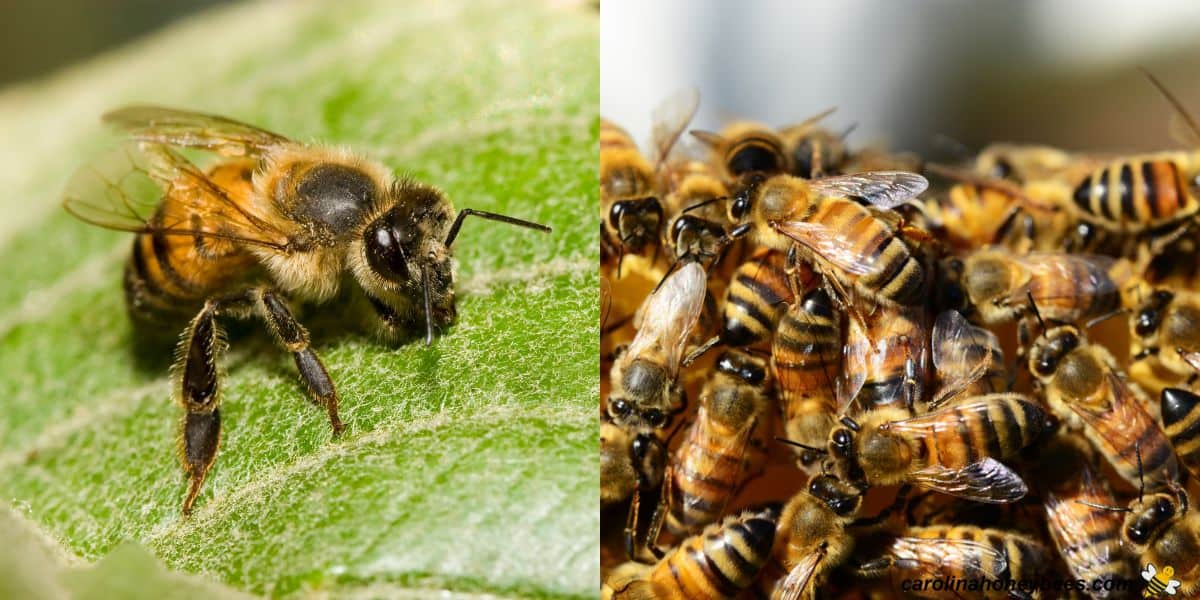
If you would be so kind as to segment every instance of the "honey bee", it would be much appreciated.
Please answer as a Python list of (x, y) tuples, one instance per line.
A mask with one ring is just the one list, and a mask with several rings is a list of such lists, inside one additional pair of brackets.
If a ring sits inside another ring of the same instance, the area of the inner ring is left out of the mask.
[(769, 507), (764, 509), (742, 511), (704, 529), (701, 533), (686, 539), (654, 565), (629, 562), (615, 568), (603, 583), (600, 597), (605, 600), (680, 600), (696, 598), (733, 598), (751, 585), (769, 556), (774, 543), (779, 512), (777, 508)]
[(694, 350), (684, 361), (685, 365), (692, 363), (709, 350), (719, 344), (737, 348), (753, 346), (770, 340), (787, 306), (793, 302), (793, 288), (801, 289), (812, 284), (814, 277), (809, 269), (797, 265), (795, 272), (789, 274), (785, 254), (766, 248), (759, 248), (735, 270), (726, 289), (721, 318), (721, 331)]
[(736, 181), (745, 175), (755, 173), (771, 175), (793, 172), (793, 166), (782, 138), (768, 126), (758, 123), (743, 121), (729, 124), (718, 133), (700, 130), (691, 130), (691, 134), (710, 149), (711, 163), (718, 165), (725, 181)]
[(727, 240), (724, 215), (718, 202), (730, 196), (725, 184), (707, 163), (688, 160), (682, 164), (673, 166), (666, 198), (667, 213), (669, 218), (664, 234), (664, 243), (677, 263), (693, 260), (704, 262), (717, 260), (725, 247)]
[[(1074, 188), (1071, 197), (1082, 218), (1114, 232), (1135, 234), (1146, 232), (1154, 234), (1175, 229), (1182, 223), (1193, 220), (1200, 210), (1200, 152), (1163, 152), (1118, 159), (1095, 170)], [(1188, 127), (1183, 137), (1190, 147), (1200, 147), (1200, 127), (1176, 97), (1150, 73), (1145, 72), (1151, 82), (1169, 102)]]
[(1086, 158), (1051, 146), (1002, 143), (995, 143), (985, 147), (976, 156), (973, 162), (972, 169), (975, 174), (981, 177), (1011, 181), (1018, 184), (1066, 178), (1065, 173), (1080, 168), (1080, 162)]
[(666, 462), (666, 449), (656, 436), (643, 432), (637, 433), (618, 427), (606, 418), (602, 417), (600, 431), (601, 458), (600, 462), (601, 506), (607, 506), (627, 500), (635, 491), (656, 489), (660, 486)]
[[(1124, 550), (1121, 539), (1122, 519), (1118, 514), (1100, 507), (1113, 505), (1116, 499), (1105, 481), (1092, 467), (1092, 452), (1086, 441), (1073, 434), (1059, 434), (1044, 447), (1042, 455), (1053, 456), (1055, 460), (1041, 461), (1038, 482), (1043, 491), (1043, 508), (1050, 537), (1067, 567), (1076, 578), (1088, 582), (1131, 580), (1134, 576), (1134, 565)], [(1093, 598), (1108, 598), (1117, 595), (1116, 590), (1089, 589)]]
[(902, 172), (876, 172), (832, 177), (810, 181), (785, 175), (768, 178), (752, 174), (742, 182), (729, 208), (731, 222), (739, 223), (742, 234), (751, 233), (756, 244), (784, 252), (794, 248), (800, 258), (824, 273), (829, 281), (841, 290), (840, 298), (849, 298), (847, 290), (852, 288), (862, 296), (881, 303), (911, 306), (921, 304), (925, 291), (927, 270), (893, 227), (870, 208), (887, 209), (903, 203), (924, 191), (929, 183), (921, 176)]
[(1019, 185), (1007, 180), (985, 177), (938, 165), (931, 164), (925, 168), (954, 182), (944, 193), (928, 196), (921, 206), (933, 232), (941, 235), (944, 242), (953, 249), (966, 250), (997, 245), (1021, 254), (1034, 250), (1061, 250), (1072, 220), (1067, 212), (1054, 205), (1034, 200)]
[(633, 139), (623, 128), (601, 118), (600, 139), (600, 168), (602, 227), (602, 237), (612, 249), (609, 254), (616, 254), (616, 278), (620, 278), (622, 260), (627, 253), (642, 254), (650, 247), (657, 249), (662, 228), (667, 216), (658, 190), (663, 168), (673, 147), (696, 111), (699, 99), (695, 89), (687, 89), (668, 97), (654, 110), (652, 136), (654, 154), (650, 160), (642, 153)]
[[(132, 141), (72, 177), (64, 194), (64, 208), (76, 217), (98, 226), (137, 233), (123, 279), (127, 306), (138, 327), (161, 327), (190, 320), (180, 347), (175, 394), (186, 410), (180, 453), (190, 481), (182, 512), (189, 513), (214, 460), (219, 442), (221, 388), (216, 365), (225, 346), (218, 316), (261, 319), (281, 347), (292, 353), (310, 398), (327, 411), (334, 433), (341, 432), (336, 389), (325, 367), (310, 346), (308, 332), (293, 316), (288, 301), (322, 304), (336, 299), (344, 282), (350, 282), (357, 314), (387, 340), (399, 341), (423, 329), (430, 344), (435, 330), (452, 322), (456, 316), (451, 248), (465, 217), (473, 215), (543, 231), (550, 229), (532, 222), (465, 208), (454, 219), (452, 206), (439, 189), (405, 178), (395, 179), (383, 166), (346, 152), (302, 144), (254, 126), (218, 116), (152, 106), (129, 106), (104, 114), (103, 121), (127, 132)], [(170, 147), (210, 150), (223, 158), (205, 173)], [(162, 191), (152, 200), (141, 197), (154, 187)]]
[(1151, 393), (1157, 394), (1165, 387), (1195, 382), (1197, 375), (1197, 367), (1187, 359), (1200, 350), (1200, 293), (1186, 290), (1171, 291), (1164, 289), (1158, 289), (1149, 294), (1131, 315), (1130, 327), (1132, 332), (1130, 346), (1132, 357), (1130, 374)]
[(706, 274), (698, 263), (688, 263), (669, 275), (658, 290), (648, 297), (640, 310), (640, 322), (636, 336), (629, 346), (616, 360), (611, 371), (611, 390), (607, 406), (607, 414), (618, 427), (640, 431), (645, 428), (661, 430), (673, 416), (683, 409), (683, 391), (676, 381), (682, 356), (690, 334), (701, 316), (706, 292)]
[[(923, 406), (928, 372), (928, 324), (925, 307), (919, 306), (898, 306), (880, 305), (871, 310), (858, 310), (864, 316), (865, 328), (856, 320), (849, 320), (843, 354), (844, 368), (843, 384), (839, 389), (839, 414), (857, 414), (883, 408), (898, 407), (911, 414)], [(852, 403), (857, 410), (849, 410)]]
[(795, 600), (823, 585), (829, 573), (848, 559), (853, 550), (855, 540), (849, 529), (861, 507), (862, 496), (859, 490), (829, 475), (817, 475), (810, 480), (806, 489), (794, 495), (782, 510), (778, 524), (772, 566), (777, 564), (786, 575), (763, 580), (771, 598)]
[(1178, 474), (1176, 457), (1165, 434), (1148, 410), (1148, 402), (1142, 400), (1116, 372), (1116, 361), (1103, 347), (1089, 343), (1075, 326), (1065, 325), (1052, 328), (1034, 341), (1028, 357), (1030, 371), (1044, 389), (1045, 397), (1052, 410), (1073, 430), (1081, 430), (1087, 438), (1126, 481), (1135, 484), (1141, 481), (1140, 467), (1144, 459), (1151, 485), (1156, 488), (1176, 479)]
[(760, 469), (765, 458), (765, 440), (770, 431), (767, 366), (763, 360), (740, 351), (726, 351), (717, 360), (715, 369), (700, 395), (698, 415), (675, 454), (666, 476), (669, 490), (662, 499), (670, 505), (665, 517), (668, 531), (676, 537), (684, 537), (717, 520), (743, 483)]
[(841, 172), (842, 168), (851, 157), (844, 141), (846, 134), (838, 134), (819, 126), (819, 122), (835, 112), (836, 108), (830, 108), (799, 123), (781, 128), (779, 135), (786, 154), (790, 155), (790, 174), (807, 179), (814, 179)]
[[(1047, 574), (1049, 554), (1043, 545), (1028, 536), (1003, 530), (969, 526), (936, 525), (909, 528), (905, 536), (894, 539), (883, 556), (861, 566), (859, 572), (865, 576), (879, 576), (890, 573), (894, 581), (906, 581), (917, 585), (903, 591), (909, 596), (924, 598), (963, 598), (962, 593), (970, 593), (971, 597), (1001, 600), (1015, 598), (1038, 598), (1038, 591), (1022, 586)], [(980, 589), (966, 587), (983, 579), (994, 581), (1014, 581), (1017, 589), (1009, 590), (1004, 586)], [(944, 586), (926, 588), (919, 583), (939, 580)]]
[(1179, 460), (1192, 475), (1200, 477), (1200, 443), (1197, 439), (1197, 434), (1200, 429), (1200, 410), (1196, 410), (1200, 403), (1200, 396), (1189, 390), (1169, 387), (1163, 389), (1160, 395), (1161, 407), (1161, 415), (1166, 434)]
[(951, 310), (941, 313), (936, 319), (932, 330), (933, 362), (935, 371), (934, 384), (936, 391), (929, 403), (929, 408), (937, 408), (961, 399), (984, 395), (1009, 392), (1010, 377), (998, 339), (995, 334), (985, 329), (971, 324), (956, 311)]
[(825, 444), (835, 423), (842, 358), (842, 329), (841, 316), (835, 310), (827, 292), (820, 287), (806, 293), (801, 300), (791, 305), (780, 321), (772, 343), (771, 367), (777, 386), (787, 437), (801, 445), (794, 446), (800, 466), (807, 470), (814, 468), (821, 454), (805, 447), (818, 448)]
[(859, 421), (843, 416), (842, 425), (831, 432), (827, 451), (834, 463), (835, 473), (844, 481), (872, 486), (912, 483), (919, 487), (979, 502), (1008, 503), (1024, 497), (1028, 488), (1018, 475), (999, 461), (1014, 458), (1020, 450), (1035, 442), (1046, 429), (1046, 415), (1038, 405), (1018, 394), (992, 394), (965, 400), (916, 417), (901, 408), (885, 408), (869, 412)]
[(986, 324), (998, 324), (1013, 321), (1030, 315), (1034, 305), (1046, 321), (1056, 323), (1069, 323), (1113, 314), (1122, 307), (1122, 287), (1129, 279), (1130, 272), (1122, 268), (1127, 264), (1105, 256), (1034, 252), (1023, 256), (999, 249), (985, 249), (973, 253), (964, 259), (952, 258), (945, 261), (943, 272), (948, 279), (941, 288), (946, 295), (948, 308), (961, 308), (966, 313), (976, 315)]

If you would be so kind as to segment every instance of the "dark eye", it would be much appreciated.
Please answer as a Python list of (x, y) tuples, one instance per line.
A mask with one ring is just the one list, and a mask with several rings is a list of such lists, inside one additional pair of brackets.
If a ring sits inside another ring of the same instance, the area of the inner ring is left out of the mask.
[(610, 408), (615, 415), (623, 417), (628, 415), (632, 409), (626, 401), (619, 399), (610, 403)]
[(997, 178), (1004, 179), (1012, 175), (1014, 170), (1011, 164), (1005, 158), (999, 158), (993, 167), (992, 172), (992, 176)]
[(1043, 356), (1035, 362), (1035, 370), (1042, 375), (1049, 375), (1053, 373), (1058, 362), (1049, 356)]
[(609, 216), (610, 225), (615, 229), (619, 229), (621, 219), (629, 205), (625, 202), (616, 202), (611, 206)]
[(734, 220), (741, 220), (748, 214), (750, 205), (749, 193), (749, 189), (744, 189), (736, 196), (730, 210), (730, 213)]
[(403, 246), (403, 240), (398, 238), (397, 233), (391, 225), (389, 218), (385, 215), (366, 229), (364, 242), (367, 261), (372, 270), (389, 281), (398, 282), (407, 281), (411, 279)]
[(1141, 337), (1146, 337), (1151, 335), (1158, 328), (1159, 320), (1159, 315), (1157, 310), (1148, 308), (1139, 313), (1136, 318), (1135, 333)]
[(1078, 347), (1079, 343), (1079, 339), (1074, 333), (1068, 333), (1062, 336), (1060, 344), (1061, 344), (1061, 352), (1064, 354)]
[(662, 427), (666, 421), (666, 416), (661, 410), (655, 409), (650, 409), (644, 413), (644, 417), (648, 424), (656, 428)]
[(832, 435), (832, 440), (835, 447), (841, 450), (848, 450), (851, 444), (851, 435), (846, 429), (839, 429)]
[(1137, 525), (1131, 525), (1126, 532), (1128, 538), (1133, 542), (1137, 544), (1146, 544), (1148, 536), (1147, 532)]
[(636, 436), (631, 445), (632, 454), (640, 461), (644, 458), (649, 447), (649, 440), (643, 435)]
[(1174, 508), (1171, 502), (1170, 502), (1164, 498), (1160, 498), (1156, 502), (1153, 510), (1156, 518), (1164, 520), (1172, 516), (1174, 512)]

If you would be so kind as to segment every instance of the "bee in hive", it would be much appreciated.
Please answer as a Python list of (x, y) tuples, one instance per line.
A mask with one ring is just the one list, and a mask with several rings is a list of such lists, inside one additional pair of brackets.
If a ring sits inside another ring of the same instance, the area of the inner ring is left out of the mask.
[(1140, 465), (1144, 459), (1152, 488), (1157, 489), (1178, 478), (1177, 459), (1165, 433), (1149, 410), (1149, 401), (1140, 397), (1117, 372), (1116, 361), (1106, 349), (1085, 339), (1078, 327), (1067, 325), (1051, 328), (1035, 340), (1029, 352), (1028, 367), (1040, 385), (1049, 406), (1071, 430), (1080, 430), (1127, 483), (1136, 484), (1142, 481)]
[[(894, 538), (882, 556), (861, 566), (858, 573), (868, 577), (890, 575), (894, 581), (906, 581), (917, 584), (904, 592), (911, 597), (939, 599), (949, 599), (966, 597), (1000, 600), (1041, 597), (1037, 591), (1030, 589), (969, 589), (969, 582), (983, 579), (994, 580), (1035, 581), (1048, 573), (1047, 565), (1050, 556), (1045, 547), (1031, 537), (1003, 530), (970, 526), (937, 525), (909, 528), (904, 536)], [(920, 582), (941, 581), (945, 586), (924, 588)]]
[[(719, 519), (744, 482), (760, 472), (766, 457), (765, 441), (772, 428), (767, 394), (770, 385), (766, 361), (741, 351), (727, 351), (718, 358), (713, 372), (700, 395), (698, 414), (676, 451), (667, 471), (663, 502), (667, 503), (665, 518), (668, 531), (677, 538), (682, 538)], [(656, 526), (651, 532), (650, 544), (655, 542)]]
[(605, 600), (681, 600), (695, 598), (732, 599), (753, 583), (759, 571), (768, 559), (774, 543), (779, 510), (769, 507), (764, 509), (748, 510), (726, 517), (720, 522), (708, 526), (701, 533), (687, 538), (653, 565), (629, 562), (615, 568), (602, 583), (601, 597)]
[(1165, 432), (1180, 462), (1193, 476), (1200, 476), (1200, 409), (1200, 396), (1188, 389), (1167, 387), (1163, 389), (1160, 395), (1161, 416)]
[(607, 262), (602, 262), (602, 267), (612, 271), (613, 279), (621, 279), (622, 265), (627, 254), (652, 254), (648, 264), (654, 264), (660, 244), (661, 232), (667, 218), (659, 185), (664, 178), (663, 171), (672, 149), (694, 114), (699, 102), (698, 94), (693, 88), (668, 97), (655, 109), (652, 133), (653, 156), (649, 159), (641, 152), (633, 138), (622, 128), (606, 120), (601, 120), (600, 143), (600, 182), (601, 186), (602, 246), (607, 245)]
[(1200, 350), (1200, 291), (1157, 289), (1149, 294), (1130, 316), (1130, 348), (1131, 356), (1130, 375), (1150, 393), (1157, 394), (1165, 387), (1189, 385), (1197, 379), (1200, 362), (1195, 359)]
[(784, 428), (788, 439), (799, 443), (794, 449), (800, 467), (808, 471), (814, 470), (822, 454), (809, 449), (823, 447), (836, 421), (838, 394), (842, 361), (842, 319), (825, 289), (815, 288), (791, 305), (780, 321), (772, 343), (771, 364), (784, 420)]
[(635, 433), (617, 426), (602, 416), (600, 431), (601, 457), (600, 461), (601, 505), (607, 506), (627, 500), (636, 490), (659, 489), (666, 462), (667, 451), (658, 437), (644, 432)]
[(1015, 458), (1020, 450), (1033, 444), (1047, 428), (1046, 415), (1038, 405), (1018, 394), (992, 394), (964, 400), (915, 417), (902, 408), (894, 407), (870, 411), (857, 420), (846, 416), (830, 435), (827, 451), (839, 479), (865, 487), (910, 483), (919, 487), (979, 502), (1010, 503), (1025, 497), (1027, 487), (1020, 476), (999, 461)]
[(859, 308), (865, 327), (856, 320), (849, 319), (843, 352), (843, 381), (839, 389), (838, 414), (859, 414), (882, 408), (900, 408), (912, 415), (923, 411), (928, 374), (929, 349), (927, 310), (921, 306), (902, 306), (880, 305), (866, 310)]
[(793, 172), (793, 165), (783, 141), (777, 133), (764, 124), (746, 121), (739, 121), (727, 125), (718, 133), (700, 130), (691, 130), (691, 135), (710, 149), (710, 163), (718, 165), (723, 179), (728, 182), (736, 181), (745, 175), (752, 174), (766, 174), (771, 175)]
[[(1107, 483), (1093, 466), (1095, 453), (1086, 440), (1075, 434), (1061, 432), (1043, 446), (1041, 454), (1054, 460), (1037, 461), (1034, 479), (1042, 495), (1042, 508), (1051, 540), (1072, 575), (1094, 587), (1093, 582), (1132, 580), (1136, 567), (1123, 546), (1121, 539), (1122, 518), (1119, 514), (1097, 507), (1113, 505), (1116, 501)], [(1089, 587), (1087, 591), (1092, 598), (1109, 598), (1121, 595), (1114, 585), (1108, 590)]]
[(821, 272), (835, 289), (834, 299), (845, 303), (851, 289), (861, 296), (877, 302), (911, 306), (921, 304), (925, 294), (927, 269), (893, 226), (877, 212), (897, 206), (920, 194), (929, 185), (922, 176), (902, 172), (876, 172), (825, 178), (811, 181), (785, 175), (767, 178), (760, 175), (751, 175), (741, 182), (729, 207), (731, 221), (740, 224), (731, 235), (750, 235), (755, 244), (784, 252), (794, 249), (797, 257)]
[(706, 293), (706, 274), (698, 263), (688, 263), (669, 275), (660, 287), (646, 299), (640, 311), (640, 321), (635, 339), (617, 357), (611, 371), (611, 388), (606, 410), (608, 415), (617, 426), (633, 430), (661, 430), (673, 416), (682, 411), (685, 401), (682, 388), (677, 384), (680, 362), (691, 331), (699, 320)]
[(799, 123), (781, 128), (778, 133), (786, 154), (790, 155), (790, 174), (807, 179), (815, 179), (840, 172), (851, 157), (845, 142), (845, 138), (853, 128), (841, 134), (836, 133), (818, 124), (834, 112), (837, 108), (829, 108)]
[[(127, 132), (132, 141), (74, 174), (64, 193), (64, 208), (79, 219), (103, 227), (137, 233), (123, 277), (127, 308), (139, 328), (159, 328), (187, 322), (176, 368), (175, 396), (186, 409), (181, 446), (182, 461), (190, 480), (182, 511), (188, 514), (215, 459), (221, 433), (220, 407), (222, 392), (217, 365), (225, 344), (218, 317), (260, 318), (280, 346), (292, 354), (310, 398), (326, 410), (335, 433), (342, 429), (334, 383), (310, 344), (307, 330), (292, 316), (291, 301), (323, 305), (336, 299), (344, 286), (354, 298), (350, 316), (368, 324), (384, 339), (397, 342), (422, 331), (430, 344), (435, 330), (451, 323), (456, 317), (452, 247), (465, 217), (472, 215), (542, 231), (550, 228), (517, 218), (469, 209), (455, 213), (449, 201), (439, 189), (407, 178), (395, 178), (381, 165), (343, 151), (299, 143), (260, 128), (223, 117), (154, 106), (129, 106), (104, 114), (103, 121)], [(221, 158), (205, 172), (171, 147), (192, 148), (214, 152)]]

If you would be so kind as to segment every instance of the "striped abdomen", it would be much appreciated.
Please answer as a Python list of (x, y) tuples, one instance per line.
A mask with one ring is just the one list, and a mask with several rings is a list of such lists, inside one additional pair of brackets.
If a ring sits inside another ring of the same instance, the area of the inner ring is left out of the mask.
[[(958, 469), (988, 457), (999, 460), (1013, 458), (1023, 448), (1033, 443), (1044, 432), (1046, 415), (1038, 405), (1016, 394), (998, 394), (977, 398), (951, 405), (938, 411), (897, 424), (905, 431), (909, 442), (917, 445), (916, 454), (926, 464), (936, 464), (952, 469)], [(914, 435), (918, 430), (925, 435)]]
[[(788, 439), (821, 449), (826, 444), (836, 411), (836, 387), (842, 361), (842, 340), (841, 315), (835, 312), (830, 298), (824, 289), (818, 288), (806, 294), (802, 300), (789, 308), (780, 321), (772, 346), (771, 363), (778, 390)], [(819, 458), (818, 454), (796, 448), (803, 464), (813, 463)]]
[(657, 590), (671, 598), (733, 598), (752, 584), (759, 571), (769, 558), (774, 541), (779, 511), (775, 507), (762, 510), (749, 510), (725, 518), (721, 523), (708, 526), (702, 533), (686, 539), (654, 568), (650, 576)]
[(786, 172), (790, 167), (781, 141), (775, 136), (766, 132), (753, 131), (730, 139), (724, 153), (723, 160), (729, 175), (735, 178), (747, 173), (758, 172), (773, 174)]
[[(917, 567), (915, 574), (901, 566), (894, 575), (894, 580), (950, 577), (954, 580), (977, 580), (983, 578), (991, 580), (1036, 580), (1051, 569), (1049, 554), (1041, 544), (1026, 536), (1002, 530), (969, 526), (939, 525), (909, 528), (906, 537), (898, 538), (891, 546), (890, 554), (899, 559), (907, 559), (925, 568)], [(967, 591), (943, 590), (915, 594), (927, 598), (960, 598), (966, 596), (977, 598), (1006, 599), (1011, 597), (1003, 587), (992, 590)], [(972, 544), (928, 544), (913, 540), (934, 540), (939, 541), (962, 540)]]
[(785, 258), (783, 253), (760, 248), (734, 272), (727, 290), (722, 316), (722, 342), (731, 347), (745, 347), (769, 340), (787, 306), (793, 299), (785, 270)]
[(1180, 461), (1189, 472), (1196, 476), (1200, 476), (1200, 396), (1181, 388), (1165, 388), (1161, 395), (1161, 412), (1166, 434)]
[(879, 306), (867, 319), (866, 330), (853, 319), (848, 322), (845, 356), (846, 393), (855, 395), (841, 399), (844, 404), (838, 407), (843, 411), (848, 410), (846, 404), (854, 404), (854, 413), (888, 407), (898, 407), (910, 412), (923, 400), (927, 377), (927, 360), (926, 341), (928, 337), (924, 307), (897, 307)]
[(1045, 319), (1063, 322), (1072, 322), (1109, 314), (1121, 308), (1121, 286), (1107, 271), (1108, 263), (1072, 258), (1067, 255), (1048, 253), (1039, 256), (1046, 260), (1055, 261), (1054, 265), (1027, 263), (1032, 272), (1028, 288), (1034, 299), (1039, 312)]
[(757, 415), (736, 429), (710, 418), (706, 409), (702, 407), (698, 418), (689, 429), (688, 436), (676, 451), (672, 472), (670, 508), (666, 521), (668, 530), (677, 537), (688, 535), (720, 518), (728, 504), (754, 469), (750, 463), (766, 456), (760, 448), (750, 446), (756, 442), (750, 438), (757, 432), (759, 438), (768, 428)]
[(1013, 211), (1018, 201), (1010, 194), (995, 188), (967, 183), (952, 186), (945, 196), (930, 200), (926, 204), (932, 206), (943, 230), (948, 234), (948, 242), (956, 247), (976, 248), (998, 243), (1011, 235), (1019, 236), (1027, 233), (1013, 229), (1019, 225)]
[[(190, 317), (207, 298), (228, 289), (238, 282), (245, 279), (257, 262), (253, 256), (231, 241), (213, 238), (184, 235), (171, 235), (155, 232), (138, 235), (134, 240), (130, 258), (125, 267), (124, 286), (128, 310), (138, 320), (154, 320)], [(167, 195), (152, 219), (157, 223), (185, 223), (181, 226), (215, 232), (219, 230), (220, 207), (213, 207), (212, 214), (202, 216), (194, 213), (189, 203)], [(223, 163), (210, 171), (209, 178), (226, 190), (235, 201), (245, 201), (250, 195), (254, 161), (244, 160)]]
[(1190, 193), (1181, 166), (1189, 164), (1190, 158), (1185, 154), (1162, 154), (1128, 159), (1108, 165), (1092, 173), (1077, 186), (1073, 193), (1074, 204), (1087, 218), (1115, 231), (1134, 233), (1177, 221), (1194, 215), (1200, 207), (1196, 198)]
[(907, 306), (921, 305), (924, 301), (926, 270), (908, 247), (891, 228), (874, 216), (862, 205), (847, 199), (826, 199), (818, 202), (812, 215), (806, 220), (823, 225), (833, 235), (837, 235), (847, 242), (850, 248), (845, 258), (863, 266), (868, 273), (859, 275), (833, 265), (833, 274), (855, 286), (864, 296)]

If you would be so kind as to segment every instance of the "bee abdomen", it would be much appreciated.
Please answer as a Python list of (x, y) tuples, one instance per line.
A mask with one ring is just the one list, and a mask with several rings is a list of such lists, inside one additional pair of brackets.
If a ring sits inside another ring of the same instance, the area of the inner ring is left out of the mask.
[(1165, 388), (1161, 394), (1161, 413), (1166, 433), (1179, 459), (1190, 472), (1200, 475), (1200, 396), (1186, 390), (1175, 388)]
[(1099, 169), (1083, 180), (1074, 190), (1073, 199), (1076, 206), (1087, 215), (1120, 231), (1138, 231), (1177, 219), (1192, 211), (1193, 202), (1181, 184), (1178, 167), (1173, 160), (1165, 159), (1131, 159)]
[[(674, 468), (671, 507), (667, 521), (669, 531), (676, 536), (686, 535), (716, 520), (727, 503), (737, 491), (741, 483), (740, 478), (744, 475), (743, 462), (745, 458), (741, 451), (746, 447), (737, 439), (728, 440), (712, 439), (706, 436), (694, 441), (690, 440), (678, 450), (683, 454)], [(693, 427), (703, 427), (698, 421)]]

